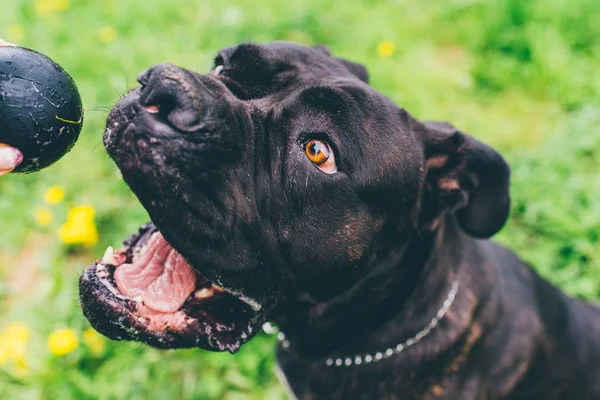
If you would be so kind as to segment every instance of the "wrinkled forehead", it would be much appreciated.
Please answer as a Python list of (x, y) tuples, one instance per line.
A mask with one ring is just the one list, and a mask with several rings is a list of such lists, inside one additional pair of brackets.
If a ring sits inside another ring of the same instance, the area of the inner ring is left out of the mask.
[(225, 71), (230, 77), (243, 84), (245, 82), (252, 84), (262, 81), (264, 84), (276, 82), (290, 84), (295, 82), (300, 83), (312, 82), (316, 80), (328, 77), (335, 77), (356, 79), (355, 75), (346, 67), (342, 61), (333, 57), (325, 50), (287, 42), (272, 42), (264, 44), (242, 44), (226, 48), (220, 51), (215, 59), (215, 65), (223, 65)]
[[(388, 141), (394, 134), (398, 112), (397, 106), (389, 99), (368, 85), (366, 73), (358, 69), (363, 67), (349, 61), (333, 57), (326, 49), (285, 42), (273, 42), (264, 44), (243, 44), (220, 50), (214, 64), (223, 66), (223, 72), (219, 77), (237, 98), (243, 100), (252, 100), (253, 109), (260, 110), (260, 115), (265, 115), (271, 129), (280, 133), (287, 132), (287, 136), (293, 137), (303, 133), (325, 133), (336, 147), (359, 152), (374, 151), (381, 146), (389, 147)], [(367, 142), (372, 143), (367, 150), (363, 144)], [(360, 159), (362, 155), (358, 155), (353, 159)], [(278, 123), (284, 125), (275, 127)]]

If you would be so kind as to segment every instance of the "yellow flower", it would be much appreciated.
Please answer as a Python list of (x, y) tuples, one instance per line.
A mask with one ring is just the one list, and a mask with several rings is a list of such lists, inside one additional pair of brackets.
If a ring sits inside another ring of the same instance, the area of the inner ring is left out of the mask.
[(67, 244), (81, 244), (88, 247), (95, 245), (98, 240), (98, 232), (94, 221), (95, 209), (91, 206), (79, 206), (70, 209), (68, 213), (66, 222), (60, 228), (58, 232), (60, 239)]
[(52, 354), (56, 356), (62, 356), (67, 354), (71, 352), (77, 348), (79, 343), (78, 337), (74, 331), (68, 328), (64, 328), (51, 333), (48, 339), (48, 347)]
[(45, 202), (51, 205), (55, 205), (59, 203), (63, 200), (64, 196), (65, 195), (64, 190), (61, 186), (55, 185), (46, 190), (45, 194), (44, 195)]
[(54, 0), (35, 0), (34, 3), (34, 7), (35, 9), (37, 14), (46, 14), (52, 11), (53, 11), (54, 5)]
[(58, 11), (63, 11), (67, 10), (70, 6), (70, 1), (68, 0), (55, 0), (54, 3), (54, 9)]
[(11, 322), (5, 327), (4, 331), (6, 335), (12, 338), (17, 338), (22, 339), (26, 341), (28, 340), (31, 332), (29, 327), (25, 324), (20, 322)]
[(11, 361), (15, 362), (16, 367), (26, 367), (26, 350), (30, 335), (30, 328), (22, 322), (12, 322), (6, 326), (3, 332), (0, 332), (0, 365), (3, 365)]
[(22, 359), (15, 360), (14, 376), (15, 375), (18, 379), (27, 375), (29, 371), (29, 369), (27, 361), (24, 358)]
[(387, 41), (383, 41), (379, 43), (378, 42), (377, 48), (376, 50), (378, 55), (382, 57), (388, 57), (392, 56), (395, 52), (395, 45), (393, 42)]
[(46, 208), (41, 208), (35, 211), (35, 219), (37, 223), (41, 226), (48, 226), (52, 221), (53, 217), (51, 211)]
[(47, 15), (55, 11), (63, 11), (67, 10), (70, 6), (70, 0), (35, 0), (34, 5), (35, 10), (38, 15)]
[(25, 33), (24, 29), (21, 25), (13, 24), (8, 27), (8, 37), (9, 41), (14, 42), (20, 42), (24, 39), (25, 35)]
[(0, 331), (0, 366), (5, 365), (9, 360), (9, 355), (8, 344), (4, 334)]
[(104, 352), (105, 347), (105, 343), (104, 339), (98, 332), (91, 328), (87, 328), (83, 333), (83, 341), (90, 349), (94, 354), (98, 355)]
[(117, 33), (115, 29), (111, 26), (104, 26), (98, 30), (98, 37), (101, 42), (105, 43), (109, 43), (114, 41), (117, 37)]

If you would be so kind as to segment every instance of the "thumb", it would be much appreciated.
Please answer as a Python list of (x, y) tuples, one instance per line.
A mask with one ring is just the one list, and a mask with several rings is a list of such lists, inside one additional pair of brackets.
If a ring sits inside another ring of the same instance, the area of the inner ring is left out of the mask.
[(0, 47), (10, 46), (11, 47), (15, 47), (17, 46), (13, 44), (5, 41), (1, 39), (0, 40)]
[(22, 162), (23, 158), (21, 151), (11, 146), (1, 143), (0, 144), (0, 176), (4, 175), (10, 172), (15, 168)]

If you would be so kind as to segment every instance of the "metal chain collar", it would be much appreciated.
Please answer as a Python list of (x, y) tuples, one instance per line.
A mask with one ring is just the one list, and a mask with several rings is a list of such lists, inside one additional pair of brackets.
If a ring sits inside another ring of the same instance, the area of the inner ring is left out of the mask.
[[(426, 327), (404, 342), (398, 344), (394, 347), (387, 348), (386, 350), (374, 353), (332, 358), (327, 358), (325, 362), (326, 366), (333, 367), (348, 367), (354, 365), (366, 364), (379, 361), (390, 357), (395, 354), (398, 354), (419, 342), (431, 332), (439, 323), (444, 317), (455, 300), (459, 287), (459, 281), (454, 279), (450, 290), (440, 309), (437, 312), (434, 318), (430, 321)], [(286, 338), (284, 333), (278, 330), (278, 328), (268, 322), (263, 325), (263, 330), (268, 334), (277, 334), (277, 338), (285, 349), (290, 348), (290, 343)]]

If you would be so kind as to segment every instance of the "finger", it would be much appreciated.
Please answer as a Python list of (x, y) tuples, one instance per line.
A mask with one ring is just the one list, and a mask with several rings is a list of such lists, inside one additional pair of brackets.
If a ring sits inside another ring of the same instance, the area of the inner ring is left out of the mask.
[(22, 162), (23, 158), (22, 152), (13, 147), (6, 144), (0, 143), (0, 176), (4, 175), (12, 171)]
[(0, 40), (0, 47), (16, 47), (16, 45), (5, 41), (1, 39)]

